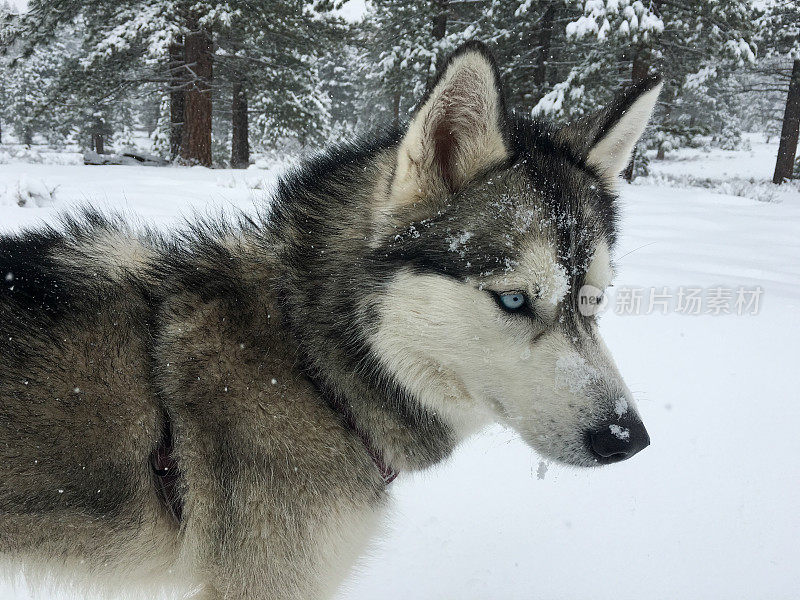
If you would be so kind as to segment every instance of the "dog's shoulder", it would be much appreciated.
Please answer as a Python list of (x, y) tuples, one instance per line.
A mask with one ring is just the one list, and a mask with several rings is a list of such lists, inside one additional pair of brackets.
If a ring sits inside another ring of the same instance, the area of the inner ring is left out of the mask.
[(171, 237), (158, 251), (158, 259), (152, 263), (151, 275), (158, 284), (157, 300), (162, 319), (197, 319), (198, 315), (213, 312), (226, 323), (226, 328), (248, 330), (266, 325), (263, 320), (271, 316), (276, 304), (277, 270), (271, 242), (254, 220), (243, 218), (235, 222), (220, 219), (199, 221)]
[(0, 236), (0, 306), (4, 316), (0, 329), (6, 338), (32, 335), (60, 324), (67, 325), (89, 315), (97, 316), (113, 305), (120, 319), (135, 312), (141, 320), (148, 309), (151, 271), (149, 264), (158, 251), (158, 239), (146, 231), (136, 232), (120, 218), (85, 210), (63, 217), (57, 225), (28, 229), (17, 233)]
[(233, 407), (220, 405), (216, 401), (222, 394), (256, 403), (272, 390), (271, 380), (284, 382), (301, 376), (296, 366), (296, 351), (282, 319), (278, 295), (280, 272), (269, 240), (254, 221), (246, 220), (236, 223), (215, 220), (199, 222), (175, 237), (161, 251), (154, 275), (159, 284), (156, 313), (153, 328), (155, 336), (154, 361), (157, 366), (156, 383), (174, 403), (191, 404), (205, 397), (214, 398), (215, 406), (223, 412)]

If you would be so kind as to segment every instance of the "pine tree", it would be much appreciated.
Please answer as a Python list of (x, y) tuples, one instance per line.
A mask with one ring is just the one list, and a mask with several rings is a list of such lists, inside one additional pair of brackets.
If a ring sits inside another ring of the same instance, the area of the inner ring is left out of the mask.
[(684, 143), (714, 119), (714, 109), (697, 115), (695, 98), (719, 77), (755, 60), (755, 52), (752, 4), (746, 0), (717, 0), (705, 3), (686, 3), (673, 0), (652, 0), (647, 4), (637, 0), (583, 0), (583, 13), (566, 26), (566, 35), (576, 44), (589, 41), (589, 47), (569, 49), (572, 56), (583, 56), (538, 104), (534, 112), (570, 116), (582, 115), (588, 107), (602, 102), (612, 87), (625, 79), (636, 81), (657, 70), (664, 76), (665, 86), (655, 120), (656, 135), (654, 141), (661, 156), (672, 145)]
[(56, 41), (46, 50), (37, 50), (24, 58), (16, 57), (5, 59), (3, 90), (3, 106), (6, 120), (22, 143), (29, 146), (33, 143), (35, 134), (44, 133), (51, 143), (58, 143), (67, 137), (70, 131), (72, 122), (62, 100), (56, 100), (53, 91), (68, 60), (67, 48), (60, 42)]
[[(15, 118), (21, 127), (26, 113), (30, 131), (48, 130), (25, 112), (33, 107), (46, 118), (48, 105), (63, 113), (53, 135), (76, 136), (95, 149), (117, 139), (138, 113), (148, 122), (161, 153), (200, 164), (231, 162), (232, 167), (248, 167), (251, 147), (262, 152), (273, 148), (300, 149), (357, 128), (383, 121), (401, 123), (429, 83), (444, 57), (461, 42), (477, 37), (493, 46), (512, 95), (508, 104), (527, 113), (573, 119), (596, 109), (623, 83), (659, 70), (667, 80), (650, 145), (660, 155), (703, 134), (713, 133), (719, 145), (734, 143), (738, 134), (730, 119), (746, 113), (730, 88), (754, 57), (753, 12), (750, 0), (716, 0), (704, 3), (652, 0), (373, 0), (363, 23), (347, 24), (330, 14), (333, 3), (326, 0), (226, 0), (98, 0), (94, 2), (31, 0), (30, 11), (16, 27), (15, 65), (5, 76), (16, 77), (15, 98), (23, 97), (29, 81), (43, 71), (42, 89)], [(775, 1), (768, 13), (777, 35), (758, 43), (773, 50), (772, 60), (794, 61), (791, 22), (799, 0)], [(42, 64), (48, 52), (58, 56), (58, 64)], [(56, 42), (67, 46), (54, 52)]]
[(342, 21), (332, 17), (326, 5), (316, 5), (306, 0), (283, 0), (245, 9), (250, 4), (244, 1), (238, 15), (217, 31), (218, 48), (216, 56), (221, 72), (218, 88), (230, 101), (232, 122), (231, 163), (246, 167), (249, 151), (249, 130), (261, 149), (274, 148), (292, 138), (302, 146), (325, 139), (330, 128), (330, 100), (324, 89), (320, 68), (320, 62), (325, 48), (333, 44), (343, 25)]
[[(3, 131), (4, 121), (8, 118), (6, 105), (8, 101), (7, 90), (7, 61), (0, 55), (0, 145), (3, 141)], [(7, 37), (9, 30), (13, 27), (15, 16), (10, 5), (4, 0), (0, 0), (0, 49), (7, 47), (8, 43)]]
[(368, 18), (374, 23), (375, 39), (368, 57), (375, 70), (368, 77), (378, 81), (386, 98), (389, 102), (392, 120), (397, 124), (424, 88), (429, 78), (434, 74), (439, 52), (433, 36), (434, 0), (377, 0)]
[[(331, 6), (306, 0), (283, 0), (255, 3), (249, 0), (212, 1), (208, 0), (99, 0), (90, 4), (68, 0), (56, 4), (43, 0), (31, 0), (30, 10), (18, 29), (17, 39), (22, 41), (23, 55), (33, 54), (74, 23), (81, 23), (81, 43), (76, 56), (83, 73), (69, 93), (76, 96), (92, 90), (78, 83), (83, 79), (104, 83), (110, 101), (147, 88), (159, 98), (166, 92), (170, 99), (170, 156), (179, 152), (185, 161), (206, 165), (213, 163), (212, 149), (227, 146), (220, 138), (212, 144), (212, 128), (225, 135), (232, 130), (235, 135), (233, 162), (239, 166), (248, 165), (249, 125), (254, 121), (264, 146), (289, 136), (305, 142), (323, 137), (329, 125), (327, 100), (316, 65), (333, 20), (326, 16)], [(227, 114), (229, 125), (221, 125), (222, 114)]]
[(779, 184), (788, 179), (792, 179), (800, 129), (800, 0), (782, 0), (770, 2), (764, 16), (760, 23), (769, 55), (791, 64), (791, 72), (788, 78), (788, 89), (778, 152), (773, 179), (774, 183)]
[(484, 9), (492, 3), (469, 0), (373, 0), (364, 25), (372, 32), (367, 40), (365, 57), (368, 67), (365, 77), (383, 97), (387, 113), (395, 124), (399, 123), (424, 91), (444, 59), (456, 47), (471, 38), (487, 39), (490, 34), (485, 28), (492, 18), (492, 11)]
[[(132, 93), (144, 79), (151, 81), (154, 77), (138, 63), (143, 48), (125, 44), (125, 38), (111, 28), (124, 16), (136, 16), (134, 2), (99, 0), (90, 5), (72, 0), (65, 0), (56, 4), (40, 0), (31, 0), (28, 12), (22, 15), (14, 27), (11, 37), (17, 55), (9, 68), (10, 73), (22, 74), (27, 64), (41, 56), (48, 56), (50, 60), (58, 60), (58, 67), (52, 70), (40, 91), (47, 102), (45, 113), (55, 111), (60, 113), (59, 121), (63, 129), (67, 127), (86, 145), (102, 152), (116, 127), (123, 128), (123, 123), (130, 123)], [(148, 15), (138, 24), (156, 29), (157, 25), (147, 20)]]
[(502, 72), (513, 95), (509, 100), (516, 109), (530, 113), (551, 89), (563, 72), (564, 63), (569, 60), (564, 48), (570, 42), (566, 35), (566, 24), (579, 16), (579, 3), (574, 0), (547, 0), (540, 2), (529, 0), (517, 0), (510, 2), (503, 0), (493, 0), (490, 10), (492, 19), (483, 27), (494, 42)]
[(189, 163), (195, 163), (205, 166), (212, 166), (212, 112), (213, 108), (212, 91), (214, 64), (214, 44), (210, 27), (202, 19), (209, 14), (202, 9), (190, 12), (186, 21), (186, 30), (183, 35), (185, 70), (190, 74), (185, 95), (182, 158)]

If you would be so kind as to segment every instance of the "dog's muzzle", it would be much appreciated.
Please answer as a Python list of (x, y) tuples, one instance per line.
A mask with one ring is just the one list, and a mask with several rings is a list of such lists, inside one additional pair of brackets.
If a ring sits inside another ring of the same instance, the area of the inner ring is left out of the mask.
[(587, 432), (586, 437), (589, 449), (597, 462), (603, 464), (608, 464), (622, 461), (632, 457), (650, 444), (650, 438), (644, 424), (636, 417), (624, 415), (620, 418), (616, 418), (607, 422), (593, 430)]

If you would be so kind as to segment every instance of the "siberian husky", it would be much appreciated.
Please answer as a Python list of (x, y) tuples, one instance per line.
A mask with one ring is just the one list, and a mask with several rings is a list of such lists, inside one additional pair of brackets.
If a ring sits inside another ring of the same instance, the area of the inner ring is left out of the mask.
[(628, 459), (650, 443), (632, 398), (598, 332), (593, 310), (612, 278), (617, 215), (615, 185), (654, 107), (661, 84), (653, 77), (623, 90), (607, 108), (561, 129), (507, 112), (497, 66), (483, 45), (468, 42), (450, 57), (405, 127), (328, 150), (285, 176), (264, 216), (231, 223), (201, 223), (173, 236), (138, 231), (119, 220), (89, 212), (65, 219), (63, 226), (26, 231), (0, 240), (0, 548), (4, 561), (33, 577), (80, 581), (101, 590), (181, 583), (202, 599), (310, 600), (330, 597), (380, 521), (394, 475), (426, 469), (447, 457), (459, 442), (493, 421), (511, 427), (544, 458), (587, 467)]

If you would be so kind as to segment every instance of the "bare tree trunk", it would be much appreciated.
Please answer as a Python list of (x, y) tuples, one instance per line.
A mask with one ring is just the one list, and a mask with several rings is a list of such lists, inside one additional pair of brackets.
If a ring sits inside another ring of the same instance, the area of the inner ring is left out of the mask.
[[(666, 131), (671, 117), (672, 107), (676, 97), (680, 95), (680, 89), (675, 89), (668, 87), (665, 92), (663, 100), (665, 107), (662, 114), (661, 121), (662, 128)], [(666, 142), (662, 139), (658, 145), (656, 157), (659, 160), (664, 160), (666, 155)]]
[(393, 97), (392, 109), (393, 115), (393, 121), (395, 128), (399, 127), (400, 121), (400, 109), (401, 95), (399, 90), (394, 92)]
[(250, 151), (248, 135), (249, 134), (248, 109), (248, 104), (243, 82), (240, 80), (233, 85), (232, 110), (232, 133), (231, 156), (231, 167), (237, 169), (244, 169), (248, 168), (250, 161)]
[(798, 142), (798, 136), (800, 129), (800, 59), (795, 59), (793, 65), (782, 128), (778, 153), (773, 180), (774, 184), (780, 184), (787, 179), (792, 179), (794, 163)]
[(96, 132), (92, 134), (92, 144), (94, 151), (98, 154), (104, 154), (104, 137), (102, 133)]
[(435, 12), (433, 22), (432, 35), (435, 40), (439, 40), (443, 39), (446, 33), (449, 0), (432, 0), (434, 4), (434, 8)]
[(212, 166), (211, 144), (212, 136), (212, 102), (211, 85), (213, 78), (213, 52), (211, 36), (209, 32), (200, 28), (195, 20), (189, 27), (191, 32), (185, 38), (185, 52), (186, 68), (191, 79), (185, 96), (185, 122), (183, 135), (182, 156), (186, 161), (205, 166)]
[[(645, 46), (640, 46), (635, 51), (632, 63), (632, 82), (636, 83), (646, 78), (649, 72), (650, 62), (650, 48)], [(634, 180), (635, 161), (635, 153), (636, 149), (634, 146), (634, 151), (631, 156), (630, 162), (623, 172), (623, 177), (629, 184)]]
[(170, 97), (170, 159), (172, 160), (181, 155), (185, 117), (185, 96), (186, 74), (184, 68), (185, 59), (183, 41), (181, 39), (169, 46)]
[(535, 90), (533, 96), (533, 107), (537, 104), (546, 93), (547, 75), (547, 70), (548, 64), (551, 58), (552, 46), (552, 37), (555, 19), (556, 10), (553, 4), (548, 4), (542, 17), (538, 35), (538, 39), (539, 51), (534, 71), (534, 78)]
[(632, 65), (632, 81), (635, 83), (641, 81), (647, 77), (649, 73), (650, 63), (650, 49), (646, 47), (641, 47), (635, 53)]
[[(449, 0), (432, 0), (434, 7), (434, 15), (432, 27), (432, 36), (435, 41), (442, 40), (446, 34), (448, 15)], [(441, 69), (445, 59), (445, 55), (439, 54), (436, 60), (436, 64), (437, 70)]]

